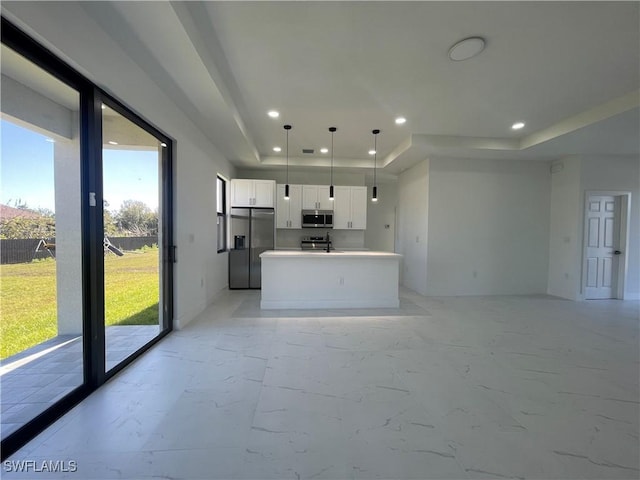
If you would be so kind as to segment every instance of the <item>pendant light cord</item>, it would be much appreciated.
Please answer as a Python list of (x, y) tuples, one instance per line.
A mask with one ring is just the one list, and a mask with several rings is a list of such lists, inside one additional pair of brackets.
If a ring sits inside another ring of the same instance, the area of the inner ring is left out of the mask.
[(331, 160), (330, 179), (330, 185), (333, 185), (333, 170), (334, 150), (334, 131), (331, 131)]
[(377, 184), (377, 134), (374, 134), (374, 182), (374, 186), (378, 185)]

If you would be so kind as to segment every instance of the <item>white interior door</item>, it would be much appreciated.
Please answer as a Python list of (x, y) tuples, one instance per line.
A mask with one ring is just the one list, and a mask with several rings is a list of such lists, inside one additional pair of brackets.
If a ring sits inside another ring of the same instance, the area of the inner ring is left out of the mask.
[(619, 253), (618, 249), (620, 224), (620, 202), (616, 201), (616, 197), (608, 195), (590, 195), (587, 204), (587, 210), (585, 230), (586, 251), (585, 268), (585, 299), (608, 299), (616, 297), (616, 283), (618, 276), (618, 259)]

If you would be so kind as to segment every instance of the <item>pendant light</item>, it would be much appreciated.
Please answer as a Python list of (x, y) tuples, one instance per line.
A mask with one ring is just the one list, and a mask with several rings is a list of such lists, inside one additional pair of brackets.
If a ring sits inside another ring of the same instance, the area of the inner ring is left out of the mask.
[(380, 132), (380, 129), (375, 129), (371, 131), (374, 136), (374, 179), (372, 191), (372, 202), (377, 202), (377, 136)]
[(329, 198), (332, 202), (334, 199), (334, 195), (333, 174), (333, 170), (334, 148), (334, 134), (338, 128), (335, 127), (329, 127), (329, 131), (331, 132), (331, 160), (330, 179)]
[(289, 183), (289, 132), (293, 126), (290, 125), (283, 125), (286, 132), (286, 179), (284, 199), (287, 200), (289, 199), (289, 192), (290, 188)]

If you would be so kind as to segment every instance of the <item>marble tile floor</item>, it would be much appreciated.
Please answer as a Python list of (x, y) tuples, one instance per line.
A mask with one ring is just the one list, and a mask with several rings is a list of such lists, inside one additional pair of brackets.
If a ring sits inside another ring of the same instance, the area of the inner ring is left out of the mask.
[[(131, 479), (558, 479), (639, 479), (639, 303), (635, 301), (572, 302), (545, 296), (427, 298), (402, 290), (403, 299), (424, 309), (426, 315), (295, 317), (239, 317), (235, 314), (245, 301), (255, 301), (259, 291), (234, 291), (223, 294), (213, 305), (183, 330), (174, 332), (8, 460), (76, 461), (78, 471), (66, 473), (38, 473), (36, 478)], [(8, 473), (5, 461), (3, 478), (34, 478), (34, 473)]]
[[(2, 361), (0, 368), (0, 403), (2, 411), (0, 418), (0, 429), (2, 438), (6, 437), (69, 393), (83, 382), (82, 338), (75, 335), (60, 335)], [(107, 357), (107, 370), (111, 368), (156, 336), (159, 330), (159, 326), (141, 325), (128, 325), (124, 326), (111, 326), (106, 329)]]

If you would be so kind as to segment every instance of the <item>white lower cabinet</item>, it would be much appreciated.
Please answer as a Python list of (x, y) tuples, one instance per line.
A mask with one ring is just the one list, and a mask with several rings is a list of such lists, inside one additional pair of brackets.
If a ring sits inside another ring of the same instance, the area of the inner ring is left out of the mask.
[(366, 229), (367, 205), (367, 188), (358, 186), (334, 186), (334, 229), (351, 229), (362, 230)]
[(276, 197), (276, 228), (283, 229), (301, 229), (302, 193), (302, 185), (289, 185), (289, 199), (284, 199), (285, 189), (285, 185), (278, 183)]

